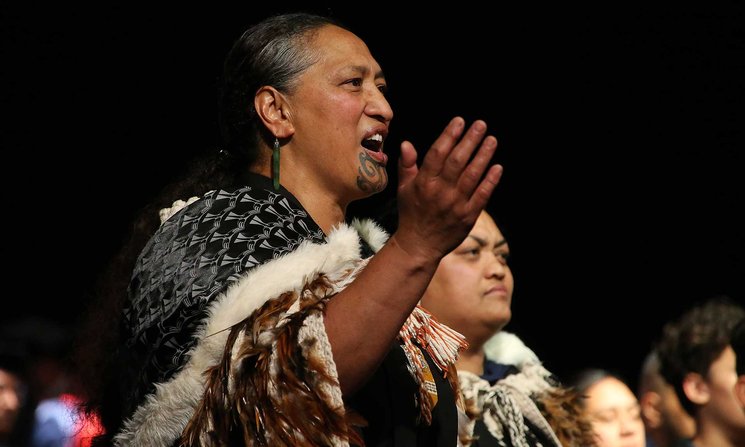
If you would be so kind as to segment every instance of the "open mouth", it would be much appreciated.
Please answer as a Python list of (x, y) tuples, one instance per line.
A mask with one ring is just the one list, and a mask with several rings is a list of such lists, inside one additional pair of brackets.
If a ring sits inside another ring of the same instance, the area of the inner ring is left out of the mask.
[(380, 164), (385, 165), (387, 162), (387, 155), (383, 151), (383, 142), (384, 138), (381, 133), (376, 133), (362, 140), (361, 145), (366, 149), (369, 156), (374, 160)]

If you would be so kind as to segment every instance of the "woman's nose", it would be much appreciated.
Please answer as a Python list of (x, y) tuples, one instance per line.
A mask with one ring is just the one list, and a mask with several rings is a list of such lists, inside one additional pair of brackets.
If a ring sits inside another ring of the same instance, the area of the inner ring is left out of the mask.
[(388, 101), (383, 93), (377, 88), (371, 89), (371, 94), (369, 95), (365, 110), (365, 113), (376, 118), (381, 121), (387, 123), (391, 121), (393, 117), (393, 111)]
[(488, 258), (487, 265), (487, 276), (491, 277), (504, 278), (506, 271), (506, 267), (500, 258), (500, 255), (493, 254)]
[(619, 423), (620, 421), (620, 427), (621, 435), (628, 435), (635, 434), (639, 427), (638, 419), (631, 417), (621, 417)]

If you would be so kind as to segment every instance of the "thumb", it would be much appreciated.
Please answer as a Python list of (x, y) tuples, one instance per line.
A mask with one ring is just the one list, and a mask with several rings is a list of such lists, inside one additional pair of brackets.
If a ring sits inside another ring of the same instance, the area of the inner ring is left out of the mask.
[(400, 156), (398, 165), (399, 189), (403, 187), (411, 181), (418, 174), (417, 159), (417, 153), (413, 145), (407, 141), (403, 141), (401, 144)]

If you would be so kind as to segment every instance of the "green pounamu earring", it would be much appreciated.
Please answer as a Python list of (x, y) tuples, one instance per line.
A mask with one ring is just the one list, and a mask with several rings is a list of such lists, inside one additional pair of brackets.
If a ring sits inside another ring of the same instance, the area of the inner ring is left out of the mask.
[(272, 160), (272, 168), (273, 186), (275, 190), (279, 190), (280, 184), (280, 144), (278, 138), (275, 137), (275, 140), (273, 145)]

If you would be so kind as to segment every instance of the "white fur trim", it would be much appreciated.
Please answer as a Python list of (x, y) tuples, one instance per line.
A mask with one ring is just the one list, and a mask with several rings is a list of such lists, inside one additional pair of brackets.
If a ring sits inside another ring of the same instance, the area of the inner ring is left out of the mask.
[[(288, 291), (299, 292), (304, 285), (322, 273), (333, 277), (359, 264), (361, 253), (357, 230), (346, 224), (341, 224), (328, 235), (326, 243), (318, 244), (305, 241), (294, 251), (251, 270), (213, 301), (208, 310), (208, 316), (205, 323), (194, 336), (200, 341), (191, 351), (188, 363), (166, 383), (156, 385), (156, 393), (148, 396), (145, 401), (125, 423), (123, 429), (115, 438), (115, 445), (120, 446), (170, 447), (183, 431), (201, 398), (205, 387), (203, 372), (219, 361), (231, 326), (241, 321), (270, 299)], [(377, 251), (387, 239), (387, 234), (375, 224), (367, 221), (354, 221), (353, 226), (360, 228), (360, 235)], [(337, 404), (341, 391), (332, 393)]]
[(169, 218), (185, 207), (198, 200), (199, 200), (199, 197), (194, 196), (185, 201), (181, 200), (177, 200), (173, 202), (171, 207), (167, 208), (160, 209), (159, 212), (160, 221), (161, 225), (166, 222)]
[(523, 343), (521, 339), (514, 334), (504, 331), (500, 331), (485, 343), (484, 350), (487, 358), (497, 363), (515, 365), (521, 370), (526, 362), (533, 363), (540, 363), (538, 356), (529, 348)]
[(389, 235), (376, 223), (369, 219), (361, 220), (356, 218), (352, 220), (351, 225), (358, 231), (361, 236), (371, 247), (376, 253), (388, 241)]

